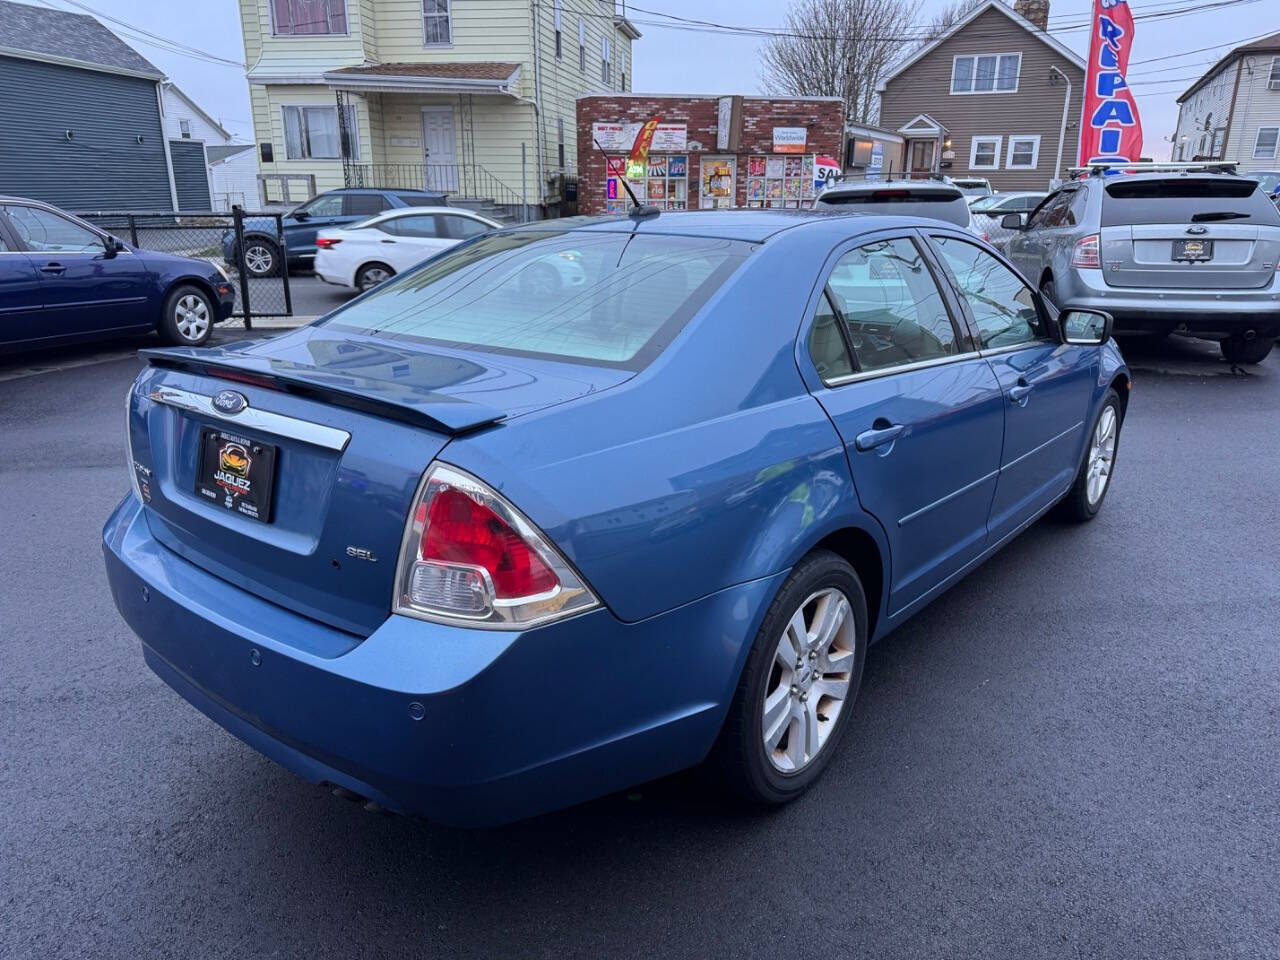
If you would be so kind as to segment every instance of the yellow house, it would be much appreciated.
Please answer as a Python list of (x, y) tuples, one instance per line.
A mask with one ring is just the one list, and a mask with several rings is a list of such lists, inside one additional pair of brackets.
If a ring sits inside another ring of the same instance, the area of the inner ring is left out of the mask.
[(438, 189), (450, 194), (450, 201), (498, 209), (509, 218), (557, 214), (567, 184), (575, 179), (576, 138), (575, 105), (578, 95), (631, 89), (632, 42), (641, 35), (613, 0), (240, 0), (241, 12), (263, 202), (299, 201), (314, 193), (343, 186)]

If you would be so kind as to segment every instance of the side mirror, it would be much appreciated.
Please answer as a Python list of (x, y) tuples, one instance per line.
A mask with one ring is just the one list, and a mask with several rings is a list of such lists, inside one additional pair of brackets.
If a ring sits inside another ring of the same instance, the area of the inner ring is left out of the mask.
[(308, 220), (311, 216), (305, 211), (295, 211), (291, 216), (295, 221), (304, 222)]
[(104, 259), (114, 259), (124, 248), (123, 243), (113, 236), (107, 236), (104, 240), (104, 250), (103, 255)]
[(1093, 310), (1079, 310), (1064, 308), (1059, 317), (1060, 324), (1064, 343), (1086, 345), (1100, 345), (1111, 339), (1113, 326), (1113, 318), (1109, 313)]
[(1015, 231), (1019, 231), (1025, 229), (1025, 224), (1023, 219), (1024, 215), (1020, 213), (1007, 213), (1002, 216), (1000, 221), (1000, 225), (1003, 229)]

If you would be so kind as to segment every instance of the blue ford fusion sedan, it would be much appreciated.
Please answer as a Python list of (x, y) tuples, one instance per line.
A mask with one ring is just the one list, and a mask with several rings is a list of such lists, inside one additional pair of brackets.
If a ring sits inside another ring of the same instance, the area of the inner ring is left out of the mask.
[(549, 221), (487, 235), (455, 247), (309, 326), (276, 339), (206, 351), (157, 348), (125, 399), (132, 490), (105, 524), (104, 549), (113, 597), (154, 671), (188, 701), (240, 738), (309, 780), (339, 786), (388, 807), (465, 825), (506, 822), (707, 762), (727, 788), (757, 803), (783, 803), (805, 790), (830, 762), (852, 713), (868, 644), (884, 636), (1050, 509), (1087, 521), (1102, 507), (1114, 467), (1130, 382), (1105, 314), (1054, 309), (991, 247), (957, 227), (911, 218), (768, 212), (692, 212), (618, 219)]

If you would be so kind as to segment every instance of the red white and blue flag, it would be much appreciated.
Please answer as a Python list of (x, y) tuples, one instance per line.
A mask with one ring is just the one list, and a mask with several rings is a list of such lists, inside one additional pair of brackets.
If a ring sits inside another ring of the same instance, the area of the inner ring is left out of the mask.
[(1134, 22), (1127, 0), (1094, 0), (1093, 25), (1083, 102), (1080, 145), (1080, 165), (1112, 161), (1138, 161), (1142, 148), (1142, 128), (1135, 101), (1126, 79), (1134, 30)]

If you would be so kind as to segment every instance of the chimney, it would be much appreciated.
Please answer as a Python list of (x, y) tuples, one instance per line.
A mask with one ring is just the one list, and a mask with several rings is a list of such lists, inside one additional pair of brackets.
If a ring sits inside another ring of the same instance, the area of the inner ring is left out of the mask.
[(1049, 11), (1049, 0), (1015, 0), (1013, 7), (1014, 12), (1031, 22), (1036, 28), (1042, 31), (1047, 30)]

